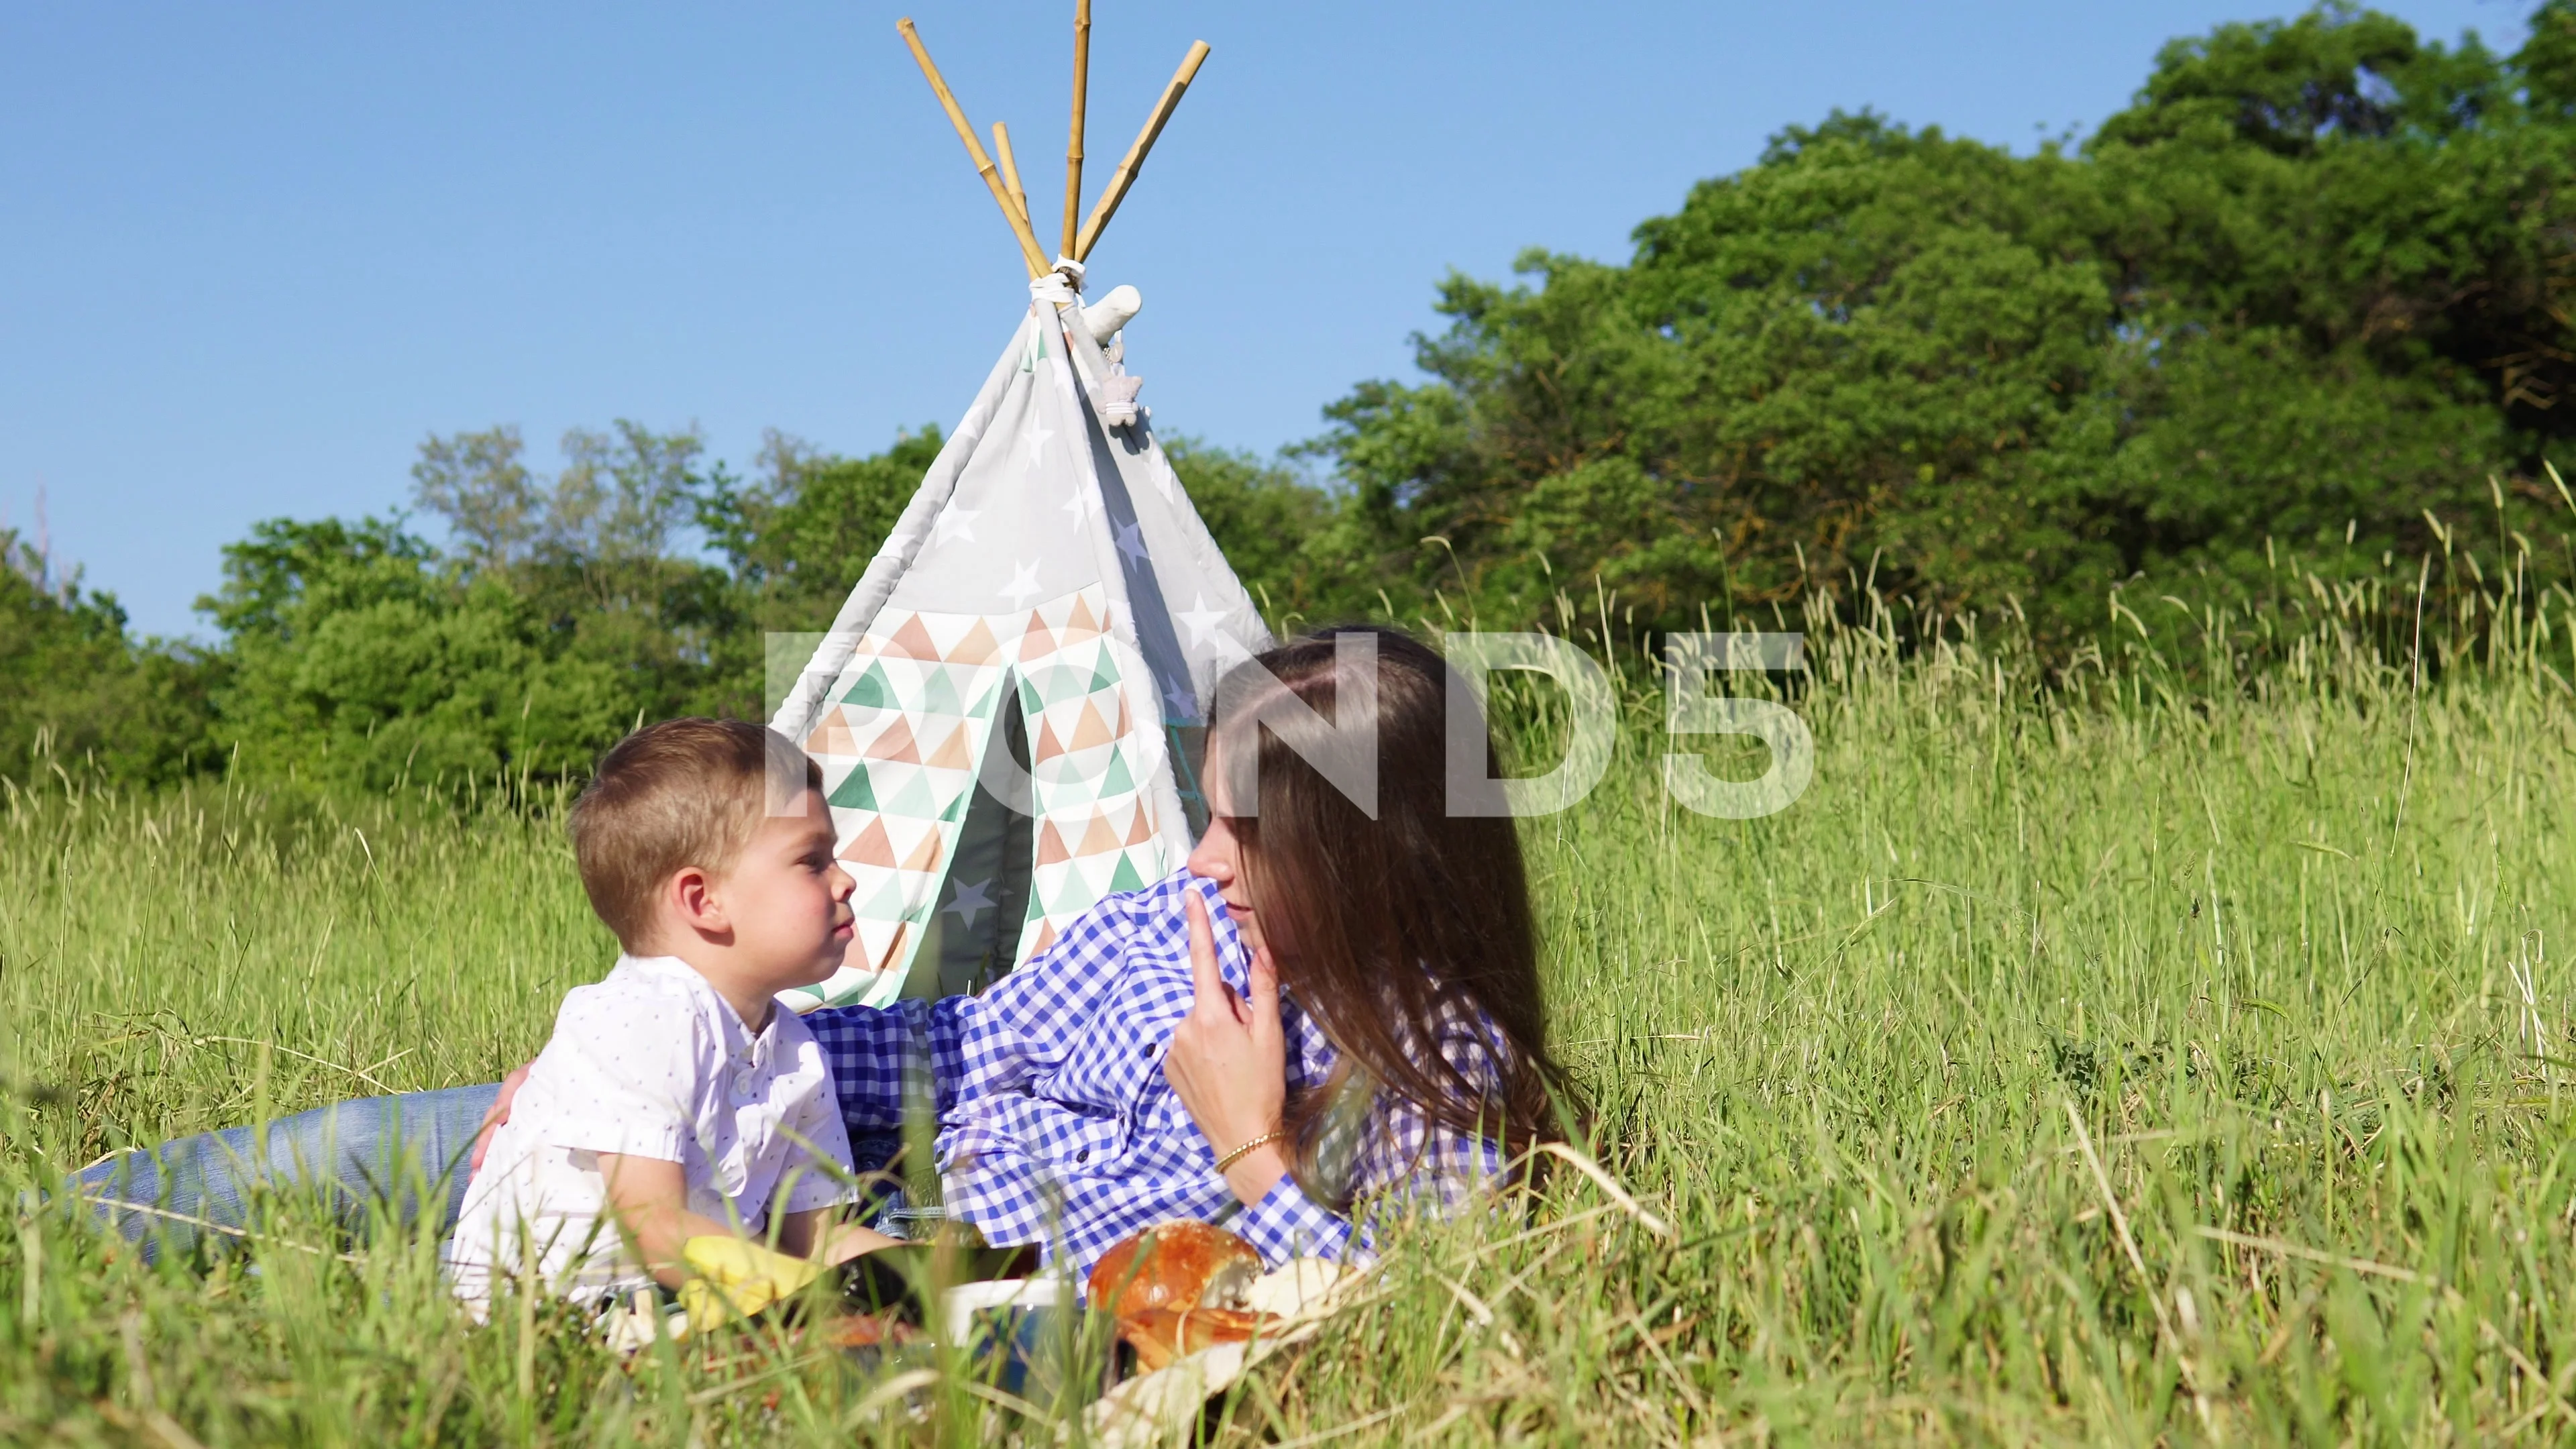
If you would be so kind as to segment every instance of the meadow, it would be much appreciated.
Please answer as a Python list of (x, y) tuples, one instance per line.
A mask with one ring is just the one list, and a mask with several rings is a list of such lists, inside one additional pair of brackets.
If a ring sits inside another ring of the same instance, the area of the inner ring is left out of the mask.
[[(2576, 1059), (2566, 957), (2576, 946), (2576, 600), (2483, 587), (2443, 596), (2407, 631), (2415, 571), (2387, 583), (2287, 582), (2262, 611), (2189, 620), (2182, 646), (2106, 648), (2047, 666), (2009, 623), (1900, 625), (1901, 608), (1856, 591), (1809, 604), (1810, 669), (1781, 682), (1817, 738), (1815, 784), (1783, 814), (1736, 823), (1679, 811), (1658, 784), (1659, 703), (1643, 660), (1618, 664), (1630, 715), (1610, 777), (1581, 807), (1527, 823), (1560, 1047), (1589, 1092), (1600, 1178), (1558, 1163), (1521, 1209), (1401, 1233), (1365, 1304), (1212, 1412), (1199, 1432), (1223, 1443), (2444, 1442), (2576, 1439)], [(290, 1201), (211, 1266), (146, 1265), (38, 1205), (36, 1190), (106, 1150), (359, 1095), (493, 1079), (541, 1041), (556, 997), (609, 960), (545, 801), (312, 800), (218, 784), (120, 795), (67, 768), (0, 815), (0, 1165), (17, 1207), (0, 1247), (0, 1440), (164, 1444), (1046, 1442), (1055, 1433), (957, 1382), (889, 1386), (826, 1351), (766, 1332), (618, 1361), (565, 1317), (526, 1305), (472, 1327), (442, 1297), (431, 1242), (392, 1230), (351, 1244)], [(1517, 717), (1534, 749), (1550, 722), (1536, 706)]]

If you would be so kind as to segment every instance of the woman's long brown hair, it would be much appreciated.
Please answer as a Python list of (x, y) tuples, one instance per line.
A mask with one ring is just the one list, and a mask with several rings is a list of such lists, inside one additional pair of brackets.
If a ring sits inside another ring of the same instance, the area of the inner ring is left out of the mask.
[[(1375, 820), (1268, 729), (1217, 719), (1220, 750), (1256, 749), (1257, 813), (1226, 815), (1241, 845), (1246, 882), (1286, 993), (1313, 1017), (1345, 1059), (1335, 1085), (1355, 1066), (1444, 1126), (1499, 1139), (1511, 1155), (1550, 1136), (1563, 1073), (1549, 1053), (1535, 923), (1515, 821), (1507, 817), (1453, 815), (1448, 807), (1446, 714), (1451, 697), (1449, 666), (1426, 645), (1393, 629), (1348, 625), (1299, 637), (1260, 656), (1241, 672), (1257, 689), (1272, 687), (1251, 672), (1256, 666), (1328, 720), (1348, 689), (1336, 669), (1336, 638), (1352, 634), (1375, 635), (1378, 724)], [(1311, 1173), (1331, 1088), (1288, 1104), (1303, 1179)], [(1499, 773), (1482, 717), (1465, 736), (1482, 743), (1487, 778)], [(1453, 1063), (1462, 1032), (1477, 1040)]]

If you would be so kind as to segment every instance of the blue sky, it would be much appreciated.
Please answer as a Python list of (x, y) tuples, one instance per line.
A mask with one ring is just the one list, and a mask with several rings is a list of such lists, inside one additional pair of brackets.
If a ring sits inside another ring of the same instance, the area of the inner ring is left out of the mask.
[[(28, 531), (42, 485), (57, 555), (121, 598), (142, 630), (203, 634), (189, 604), (219, 580), (220, 546), (263, 516), (379, 513), (405, 503), (412, 452), (425, 434), (516, 422), (547, 464), (564, 429), (630, 417), (661, 429), (700, 424), (717, 456), (745, 465), (769, 425), (852, 454), (962, 410), (1026, 301), (1014, 245), (894, 32), (897, 5), (784, 1), (757, 6), (446, 4), (440, 6), (17, 4), (0, 11), (0, 521)], [(1526, 246), (1619, 259), (1638, 220), (1676, 207), (1692, 181), (1750, 163), (1770, 132), (1845, 105), (2022, 148), (2123, 106), (2166, 38), (2281, 10), (2250, 0), (2101, 3), (1779, 3), (1206, 5), (1096, 0), (1089, 173), (1095, 194), (1191, 38), (1215, 51), (1094, 259), (1096, 278), (1145, 292), (1129, 355), (1161, 427), (1263, 452), (1320, 431), (1319, 408), (1362, 378), (1403, 374), (1445, 270), (1499, 277)], [(1060, 214), (1071, 4), (913, 0), (909, 10), (976, 123), (1009, 122), (1045, 237)], [(2502, 50), (2520, 42), (2520, 0), (2405, 0), (2383, 6), (2442, 39), (2473, 27)]]

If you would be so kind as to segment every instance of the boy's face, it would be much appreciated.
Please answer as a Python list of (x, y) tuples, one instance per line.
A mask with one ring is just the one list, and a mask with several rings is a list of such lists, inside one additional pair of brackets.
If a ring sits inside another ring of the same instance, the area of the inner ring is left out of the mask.
[(855, 883), (835, 862), (835, 840), (826, 803), (812, 790), (804, 790), (781, 812), (764, 818), (719, 887), (734, 934), (734, 946), (744, 964), (774, 978), (777, 989), (820, 982), (839, 966), (853, 935), (853, 914), (848, 902)]

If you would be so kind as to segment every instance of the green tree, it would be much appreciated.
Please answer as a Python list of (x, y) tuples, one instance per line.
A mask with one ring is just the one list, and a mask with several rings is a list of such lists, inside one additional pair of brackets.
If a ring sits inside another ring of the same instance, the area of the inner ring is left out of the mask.
[(324, 787), (383, 789), (417, 783), (454, 789), (526, 776), (553, 778), (580, 770), (631, 723), (638, 704), (613, 665), (562, 649), (542, 615), (498, 577), (473, 575), (391, 520), (264, 521), (247, 540), (226, 547), (223, 589), (198, 604), (228, 636), (230, 675), (217, 693), (217, 737), (251, 778), (303, 780)]
[(0, 530), (0, 777), (24, 782), (52, 768), (98, 772), (123, 782), (154, 783), (173, 779), (205, 761), (208, 679), (220, 668), (184, 646), (134, 640), (114, 596), (82, 589), (77, 578), (56, 578), (52, 563), (12, 531)]
[(1384, 589), (1412, 609), (1433, 592), (1463, 593), (1488, 621), (1541, 613), (1560, 589), (1616, 588), (1644, 628), (1693, 625), (1703, 605), (1722, 609), (1870, 579), (1938, 611), (2024, 605), (2048, 635), (2069, 640), (2106, 624), (2105, 594), (2122, 585), (2190, 598), (2247, 590), (2275, 545), (2294, 548), (2323, 572), (2374, 570), (2492, 512), (2488, 539), (2544, 538), (2563, 523), (2539, 465), (2567, 440), (2576, 250), (2576, 130), (2554, 100), (2568, 10), (2553, 0), (2516, 58), (2424, 43), (2394, 18), (2338, 6), (2168, 45), (2134, 104), (2085, 145), (2020, 156), (1861, 113), (1784, 131), (1753, 168), (1698, 184), (1678, 213), (1645, 222), (1625, 266), (1531, 253), (1512, 287), (1452, 276), (1439, 295), (1448, 331), (1417, 342), (1426, 383), (1368, 382), (1331, 407), (1323, 451), (1349, 487), (1334, 521), (1347, 595)]
[(738, 598), (725, 571), (676, 552), (704, 483), (697, 471), (704, 443), (694, 430), (663, 435), (623, 420), (606, 433), (575, 430), (564, 439), (565, 466), (550, 478), (531, 471), (514, 428), (428, 438), (414, 469), (415, 501), (446, 523), (453, 551), (444, 553), (394, 520), (266, 521), (225, 551), (225, 586), (199, 606), (228, 638), (218, 734), (252, 772), (374, 790), (415, 782), (447, 784), (576, 774), (638, 718), (757, 706), (726, 672), (722, 645), (743, 630)]
[[(698, 521), (744, 593), (746, 614), (765, 630), (815, 631), (826, 627), (913, 497), (946, 441), (939, 427), (902, 432), (885, 452), (854, 458), (833, 455), (774, 429), (766, 435), (754, 479), (743, 484), (718, 471), (698, 495)], [(1185, 491), (1234, 568), (1259, 598), (1265, 591), (1281, 611), (1296, 612), (1311, 599), (1310, 577), (1335, 568), (1329, 550), (1310, 550), (1310, 542), (1330, 524), (1332, 501), (1284, 465), (1181, 435), (1162, 442)]]
[(2514, 68), (2526, 85), (2526, 100), (2535, 112), (2564, 119), (2576, 111), (2576, 0), (2549, 0), (2531, 16), (2529, 38), (2515, 58)]
[(829, 454), (798, 438), (769, 429), (757, 460), (758, 476), (746, 486), (719, 472), (699, 495), (697, 516), (713, 547), (726, 557), (738, 585), (749, 592), (751, 615), (763, 629), (823, 630), (893, 528), (944, 444), (942, 432), (934, 425), (901, 434), (887, 451), (855, 459)]

